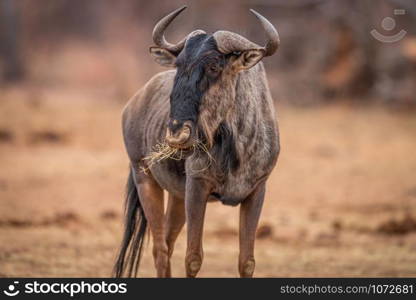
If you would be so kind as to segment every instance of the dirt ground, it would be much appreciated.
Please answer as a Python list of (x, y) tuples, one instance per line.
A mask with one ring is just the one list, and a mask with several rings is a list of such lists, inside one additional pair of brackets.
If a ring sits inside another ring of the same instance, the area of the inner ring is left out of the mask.
[[(351, 107), (343, 105), (302, 108), (278, 105), (280, 123), (282, 150), (278, 165), (270, 178), (256, 246), (256, 277), (339, 276), (416, 276), (416, 119), (413, 113), (394, 111), (371, 107)], [(124, 104), (99, 91), (83, 92), (50, 88), (46, 90), (14, 88), (1, 91), (0, 99), (0, 276), (90, 277), (109, 276), (121, 237), (123, 196), (128, 163), (120, 135), (120, 113)], [(238, 209), (214, 203), (208, 205), (204, 239), (205, 256), (200, 277), (237, 277), (238, 237)], [(177, 243), (172, 262), (174, 276), (184, 276), (185, 235), (183, 231)], [(155, 276), (149, 243), (146, 248), (139, 276)]]

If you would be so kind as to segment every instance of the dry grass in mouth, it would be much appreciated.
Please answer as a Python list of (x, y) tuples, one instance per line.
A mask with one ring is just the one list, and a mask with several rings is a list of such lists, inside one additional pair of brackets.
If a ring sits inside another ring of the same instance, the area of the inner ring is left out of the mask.
[[(147, 156), (142, 159), (146, 162), (147, 167), (143, 167), (142, 169), (145, 174), (148, 170), (153, 164), (158, 163), (166, 159), (171, 159), (178, 160), (182, 159), (182, 149), (180, 149), (174, 148), (170, 146), (165, 142), (161, 142), (163, 143), (157, 143), (154, 147), (153, 151)], [(179, 151), (181, 155), (180, 154), (179, 159), (176, 155)]]
[(165, 142), (157, 143), (154, 147), (152, 152), (147, 156), (142, 159), (146, 162), (147, 167), (142, 167), (143, 172), (146, 173), (153, 164), (159, 163), (164, 160), (169, 159), (177, 160), (178, 161), (184, 159), (184, 152), (191, 151), (195, 153), (198, 149), (207, 154), (210, 162), (214, 160), (207, 148), (206, 145), (199, 140), (196, 140), (194, 144), (190, 148), (186, 149), (182, 149), (174, 148), (170, 146)]

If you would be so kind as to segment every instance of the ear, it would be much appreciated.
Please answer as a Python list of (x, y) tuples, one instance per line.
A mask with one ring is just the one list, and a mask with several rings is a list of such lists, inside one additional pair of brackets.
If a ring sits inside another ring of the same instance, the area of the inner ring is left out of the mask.
[(157, 47), (150, 47), (149, 51), (150, 51), (151, 56), (152, 55), (156, 62), (163, 66), (169, 67), (173, 67), (175, 66), (176, 56), (167, 50), (163, 48)]
[(234, 61), (234, 66), (237, 71), (249, 69), (250, 68), (257, 64), (264, 56), (264, 50), (262, 49), (253, 49), (251, 50), (247, 50), (241, 53), (239, 57)]

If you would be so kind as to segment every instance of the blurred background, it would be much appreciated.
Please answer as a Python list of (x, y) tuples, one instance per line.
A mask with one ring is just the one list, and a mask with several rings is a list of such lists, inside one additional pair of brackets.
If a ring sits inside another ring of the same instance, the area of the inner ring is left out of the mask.
[[(271, 90), (278, 110), (282, 149), (278, 164), (269, 181), (266, 201), (258, 234), (256, 276), (416, 276), (416, 2), (409, 0), (357, 1), (302, 0), (156, 1), (132, 0), (53, 0), (31, 1), (0, 0), (0, 276), (109, 276), (121, 237), (123, 196), (128, 164), (121, 137), (120, 114), (126, 102), (155, 73), (165, 70), (153, 62), (148, 52), (153, 27), (160, 18), (185, 3), (189, 8), (167, 29), (167, 39), (176, 42), (192, 30), (202, 29), (208, 32), (225, 29), (236, 32), (260, 44), (264, 43), (265, 37), (260, 25), (248, 9), (253, 8), (268, 18), (279, 30), (282, 45), (276, 55), (264, 59)], [(200, 276), (237, 276), (238, 238), (238, 209), (217, 204), (209, 204), (205, 229), (205, 259)], [(185, 237), (182, 232), (173, 257), (173, 276), (184, 276)], [(150, 244), (143, 258), (140, 276), (154, 276)]]

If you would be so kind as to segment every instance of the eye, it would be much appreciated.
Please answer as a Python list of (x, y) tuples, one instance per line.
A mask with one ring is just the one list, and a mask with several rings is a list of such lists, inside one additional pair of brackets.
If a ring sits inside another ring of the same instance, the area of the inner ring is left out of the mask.
[(211, 75), (217, 75), (221, 72), (221, 68), (216, 64), (211, 64), (207, 66), (207, 72)]

